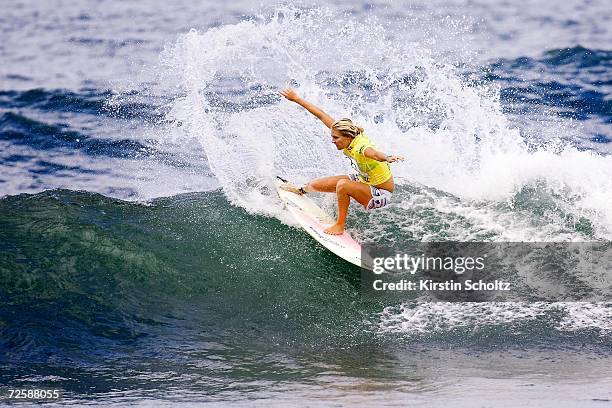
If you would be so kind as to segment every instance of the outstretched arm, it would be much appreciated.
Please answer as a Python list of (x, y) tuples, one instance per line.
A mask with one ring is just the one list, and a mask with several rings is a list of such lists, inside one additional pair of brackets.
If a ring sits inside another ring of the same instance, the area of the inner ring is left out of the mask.
[(392, 163), (398, 161), (404, 161), (404, 156), (389, 156), (377, 150), (372, 147), (367, 147), (363, 154), (367, 157), (376, 160), (376, 161)]
[(287, 88), (279, 93), (287, 99), (296, 103), (303, 107), (316, 117), (322, 121), (329, 129), (335, 120), (322, 110), (309, 102), (299, 97), (295, 91), (291, 88)]

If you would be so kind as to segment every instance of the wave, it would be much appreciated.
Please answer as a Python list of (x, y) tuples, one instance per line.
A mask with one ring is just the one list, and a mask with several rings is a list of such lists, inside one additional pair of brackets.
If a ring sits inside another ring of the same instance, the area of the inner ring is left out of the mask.
[[(92, 91), (91, 101), (83, 96), (59, 91), (33, 91), (5, 93), (0, 99), (0, 141), (3, 146), (0, 162), (5, 177), (0, 177), (0, 195), (39, 191), (56, 188), (86, 189), (115, 197), (141, 200), (191, 191), (206, 191), (216, 188), (216, 183), (211, 178), (206, 162), (197, 148), (178, 149), (167, 144), (163, 145), (149, 133), (158, 119), (148, 122), (151, 117), (140, 109), (139, 99), (143, 99), (142, 93), (126, 94), (120, 103), (109, 93)], [(93, 114), (100, 108), (106, 110), (106, 115)], [(153, 109), (154, 104), (150, 101), (144, 105)], [(125, 113), (134, 108), (133, 117)]]
[(577, 45), (577, 46), (561, 49), (556, 49), (545, 52), (544, 57), (540, 60), (543, 62), (550, 65), (565, 66), (574, 66), (579, 69), (583, 68), (602, 67), (610, 68), (612, 65), (612, 51), (605, 50), (591, 49)]
[(82, 89), (78, 92), (62, 89), (50, 90), (38, 88), (24, 91), (4, 90), (0, 92), (0, 108), (8, 109), (21, 109), (26, 108), (49, 112), (67, 112), (94, 115), (102, 115), (122, 119), (138, 119), (146, 122), (157, 123), (163, 119), (163, 113), (159, 112), (161, 100), (157, 99), (157, 104), (153, 104), (154, 99), (141, 95), (142, 91), (124, 91), (121, 103), (114, 97), (114, 93), (109, 90), (101, 91), (97, 89)]
[[(562, 344), (578, 337), (595, 345), (605, 340), (610, 330), (605, 318), (609, 312), (608, 304), (518, 305), (510, 323), (507, 318), (512, 306), (487, 303), (472, 306), (459, 304), (423, 303), (423, 299), (407, 300), (400, 310), (396, 299), (377, 299), (361, 295), (359, 269), (342, 261), (314, 243), (307, 235), (274, 219), (251, 214), (228, 203), (221, 192), (191, 194), (156, 200), (147, 205), (116, 200), (92, 193), (56, 190), (33, 195), (24, 194), (0, 199), (0, 296), (4, 301), (0, 313), (0, 356), (34, 362), (62, 356), (86, 364), (88, 360), (102, 358), (91, 350), (120, 355), (119, 349), (184, 333), (204, 332), (208, 342), (247, 341), (308, 350), (356, 346), (374, 342), (396, 342), (397, 333), (410, 342), (442, 341), (459, 329), (484, 347), (489, 347), (486, 334), (492, 331), (505, 338), (508, 344), (520, 345), (525, 335), (515, 332), (517, 323), (541, 344)], [(549, 323), (532, 326), (535, 314)], [(575, 317), (559, 319), (559, 313), (570, 313)], [(486, 312), (469, 313), (475, 307)]]
[(121, 140), (107, 140), (90, 137), (74, 130), (68, 130), (66, 124), (50, 124), (33, 119), (21, 114), (10, 112), (5, 112), (0, 117), (0, 139), (9, 141), (14, 144), (23, 145), (39, 150), (46, 151), (53, 149), (64, 149), (77, 150), (88, 155), (97, 156), (104, 156), (120, 158), (150, 156), (156, 151), (149, 146), (136, 141), (127, 139)]
[(556, 108), (554, 113), (559, 116), (583, 121), (593, 119), (608, 124), (612, 118), (612, 107), (609, 97), (612, 80), (608, 72), (612, 66), (612, 51), (590, 49), (579, 46), (571, 48), (549, 50), (539, 58), (520, 57), (515, 59), (500, 59), (489, 66), (490, 73), (485, 77), (500, 83), (503, 87), (501, 91), (502, 100), (514, 106), (512, 112), (523, 112), (538, 106)]
[[(574, 87), (556, 80), (525, 84), (527, 91), (513, 91), (521, 87), (519, 78), (531, 60), (517, 60), (521, 73), (510, 70), (511, 85), (506, 85), (501, 77), (475, 77), (445, 59), (443, 53), (430, 43), (416, 44), (372, 18), (364, 22), (326, 9), (278, 8), (274, 13), (202, 32), (193, 30), (183, 35), (161, 54), (163, 89), (177, 87), (181, 93), (170, 105), (166, 122), (174, 124), (160, 139), (180, 144), (199, 143), (206, 153), (211, 169), (229, 200), (250, 212), (279, 217), (282, 211), (274, 199), (272, 183), (276, 173), (300, 183), (315, 177), (350, 172), (348, 165), (330, 145), (325, 127), (275, 92), (288, 85), (295, 86), (300, 94), (336, 117), (351, 117), (366, 128), (368, 134), (382, 151), (406, 155), (406, 162), (393, 164), (394, 175), (401, 187), (420, 185), (457, 197), (450, 210), (459, 216), (475, 207), (506, 208), (534, 189), (551, 198), (552, 208), (590, 221), (595, 238), (609, 239), (612, 228), (612, 215), (609, 210), (612, 173), (612, 160), (608, 156), (576, 144), (562, 115), (543, 118), (524, 106), (530, 104), (517, 95), (519, 119), (509, 113), (512, 95), (522, 92), (540, 104), (555, 103), (571, 116), (586, 113), (601, 117), (609, 108), (603, 94), (586, 89), (574, 92)], [(581, 239), (577, 237), (540, 235), (538, 227), (525, 229), (515, 240)], [(394, 202), (404, 210), (392, 220), (400, 223), (409, 209), (406, 203)], [(487, 222), (492, 227), (505, 211), (492, 211)], [(590, 136), (598, 144), (607, 139), (604, 131)], [(505, 63), (493, 64), (493, 72), (506, 69)], [(576, 48), (574, 60), (586, 52)], [(516, 231), (527, 220), (517, 220)], [(551, 54), (545, 58), (563, 61)], [(505, 234), (494, 234), (503, 241)], [(406, 225), (414, 235), (419, 232)], [(555, 222), (560, 229), (565, 222)]]
[[(123, 202), (92, 193), (55, 190), (33, 195), (10, 196), (0, 200), (0, 297), (4, 300), (0, 312), (0, 347), (2, 356), (17, 356), (24, 361), (34, 361), (63, 353), (73, 357), (111, 341), (108, 346), (124, 347), (164, 331), (170, 326), (176, 330), (193, 330), (198, 327), (207, 332), (210, 342), (234, 332), (244, 339), (277, 342), (280, 335), (284, 343), (304, 342), (312, 344), (326, 340), (331, 344), (347, 344), (372, 335), (363, 331), (365, 318), (375, 312), (370, 306), (355, 307), (358, 268), (347, 268), (342, 261), (313, 246), (311, 241), (296, 229), (286, 227), (276, 220), (254, 216), (228, 204), (219, 192), (187, 195), (153, 201), (150, 205)], [(291, 241), (291, 246), (277, 244)]]
[[(62, 150), (79, 152), (87, 156), (126, 159), (154, 160), (178, 168), (183, 168), (199, 165), (187, 161), (185, 157), (172, 152), (164, 151), (157, 147), (154, 139), (148, 140), (143, 142), (131, 139), (105, 139), (86, 134), (79, 131), (70, 130), (69, 125), (62, 123), (49, 123), (40, 121), (19, 113), (9, 112), (3, 113), (0, 117), (0, 140), (5, 140), (11, 142), (11, 144), (25, 146), (44, 153), (48, 153), (54, 150)], [(42, 173), (55, 171), (69, 168), (57, 163), (48, 162), (43, 159), (36, 162), (39, 168), (30, 171)], [(33, 157), (31, 156), (17, 154), (2, 159), (2, 163), (27, 160)], [(81, 172), (86, 173), (90, 170), (74, 167)]]

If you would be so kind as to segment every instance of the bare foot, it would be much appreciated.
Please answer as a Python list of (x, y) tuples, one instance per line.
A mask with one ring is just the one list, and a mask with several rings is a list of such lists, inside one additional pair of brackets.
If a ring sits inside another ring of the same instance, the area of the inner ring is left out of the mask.
[(324, 230), (324, 233), (332, 235), (342, 235), (344, 232), (344, 226), (337, 224), (335, 224), (331, 226)]
[(280, 185), (280, 189), (290, 192), (300, 195), (303, 195), (299, 188), (289, 183), (282, 183), (284, 184)]

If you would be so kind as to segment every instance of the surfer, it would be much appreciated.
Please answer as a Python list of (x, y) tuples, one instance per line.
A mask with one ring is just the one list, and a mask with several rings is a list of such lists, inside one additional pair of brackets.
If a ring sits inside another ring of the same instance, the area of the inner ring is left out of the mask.
[(287, 183), (280, 187), (286, 190), (300, 195), (309, 192), (336, 192), (338, 202), (338, 217), (336, 223), (323, 231), (328, 234), (337, 235), (343, 234), (345, 227), (348, 209), (351, 197), (362, 205), (368, 210), (385, 207), (390, 201), (394, 188), (394, 182), (389, 163), (405, 160), (402, 156), (388, 156), (376, 149), (365, 134), (364, 129), (354, 124), (351, 120), (346, 118), (335, 120), (318, 107), (299, 97), (293, 89), (288, 88), (280, 92), (285, 98), (300, 105), (324, 123), (331, 131), (332, 143), (347, 156), (351, 159), (352, 164), (357, 174), (329, 176), (312, 180), (300, 188)]

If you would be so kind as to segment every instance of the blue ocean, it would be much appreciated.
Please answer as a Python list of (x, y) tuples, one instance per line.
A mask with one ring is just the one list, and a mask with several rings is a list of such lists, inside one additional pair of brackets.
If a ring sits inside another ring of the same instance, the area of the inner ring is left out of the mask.
[[(47, 401), (49, 406), (227, 406), (604, 407), (612, 402), (612, 258), (600, 259), (597, 267), (546, 274), (528, 260), (510, 276), (524, 298), (515, 301), (445, 302), (423, 296), (365, 297), (360, 287), (360, 269), (335, 256), (307, 235), (284, 208), (273, 187), (276, 174), (303, 184), (312, 178), (352, 172), (349, 164), (331, 143), (329, 129), (278, 92), (289, 87), (336, 118), (349, 117), (365, 128), (378, 149), (407, 158), (392, 165), (397, 190), (389, 207), (369, 212), (352, 203), (346, 228), (360, 243), (398, 247), (408, 242), (609, 242), (612, 238), (612, 7), (604, 0), (486, 2), (481, 0), (256, 3), (247, 1), (4, 0), (0, 12), (0, 405), (19, 401), (8, 397), (10, 390), (61, 389), (61, 398)], [(313, 199), (331, 215), (337, 210), (334, 194), (314, 194)], [(558, 301), (538, 299), (535, 291), (560, 285)], [(566, 294), (580, 294), (580, 301), (568, 301)]]

